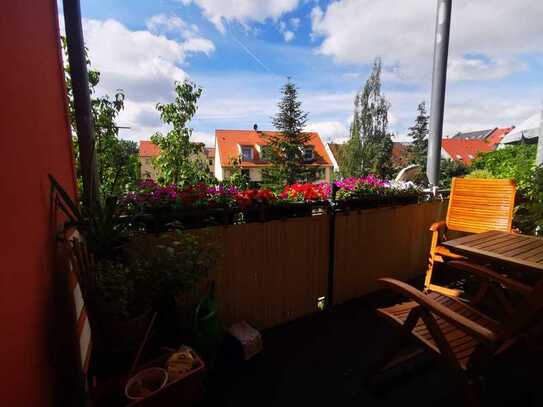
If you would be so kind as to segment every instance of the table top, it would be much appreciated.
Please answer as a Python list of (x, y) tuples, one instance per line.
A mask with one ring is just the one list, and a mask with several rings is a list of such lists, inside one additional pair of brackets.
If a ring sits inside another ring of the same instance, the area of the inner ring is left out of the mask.
[(495, 231), (474, 234), (440, 243), (455, 253), (508, 263), (519, 266), (527, 267), (538, 271), (543, 272), (543, 239), (538, 237)]

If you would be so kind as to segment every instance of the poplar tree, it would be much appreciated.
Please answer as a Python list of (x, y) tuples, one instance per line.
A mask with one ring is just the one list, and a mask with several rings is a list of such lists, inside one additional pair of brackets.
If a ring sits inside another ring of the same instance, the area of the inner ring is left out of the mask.
[(393, 170), (391, 161), (392, 147), (393, 145), (391, 135), (388, 131), (388, 112), (390, 105), (386, 99), (381, 93), (381, 76), (382, 66), (381, 61), (378, 57), (374, 63), (372, 72), (359, 96), (360, 104), (360, 110), (359, 121), (362, 143), (362, 163), (363, 173), (374, 173), (384, 178), (390, 176)]
[(348, 141), (340, 151), (340, 160), (342, 164), (340, 168), (340, 174), (344, 177), (359, 177), (363, 175), (363, 169), (362, 162), (363, 158), (362, 153), (362, 142), (360, 134), (360, 97), (357, 93), (354, 103), (353, 120), (350, 127), (350, 136)]
[(384, 178), (392, 174), (392, 166), (391, 157), (393, 145), (391, 135), (388, 131), (388, 110), (390, 105), (381, 92), (381, 60), (376, 58), (372, 71), (363, 88), (355, 95), (353, 118), (350, 129), (350, 137), (341, 156), (343, 166), (340, 170), (342, 177), (359, 177), (371, 173), (376, 174)]

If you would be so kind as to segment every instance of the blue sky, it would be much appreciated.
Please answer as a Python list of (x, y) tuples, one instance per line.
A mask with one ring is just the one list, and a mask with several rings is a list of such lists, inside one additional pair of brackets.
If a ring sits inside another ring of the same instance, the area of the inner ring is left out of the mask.
[[(402, 139), (414, 119), (417, 105), (421, 100), (429, 101), (436, 2), (425, 0), (338, 0), (333, 2), (304, 0), (81, 0), (85, 38), (94, 67), (103, 73), (99, 92), (111, 94), (121, 87), (127, 95), (126, 109), (119, 118), (119, 124), (132, 128), (121, 133), (123, 137), (136, 140), (147, 139), (157, 130), (164, 131), (154, 105), (171, 99), (174, 80), (191, 79), (205, 89), (192, 125), (195, 138), (211, 145), (216, 128), (251, 128), (255, 122), (262, 128), (271, 128), (270, 117), (275, 113), (280, 89), (289, 75), (299, 87), (304, 109), (309, 112), (309, 128), (318, 130), (325, 139), (342, 140), (347, 136), (354, 94), (363, 86), (375, 57), (381, 57), (384, 64), (383, 91), (391, 104), (390, 129)], [(540, 109), (543, 93), (543, 2), (497, 0), (492, 2), (455, 0), (453, 10), (447, 102), (445, 114), (445, 133), (509, 125), (520, 122)]]

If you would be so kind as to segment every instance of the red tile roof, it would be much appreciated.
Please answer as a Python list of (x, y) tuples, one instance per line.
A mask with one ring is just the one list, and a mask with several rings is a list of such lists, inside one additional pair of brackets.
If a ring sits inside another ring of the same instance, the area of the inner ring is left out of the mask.
[(139, 152), (139, 156), (142, 157), (155, 157), (159, 155), (160, 151), (159, 147), (152, 142), (148, 140), (142, 140), (140, 141)]
[(508, 134), (513, 128), (514, 127), (510, 127), (506, 128), (497, 128), (492, 131), (486, 138), (486, 141), (493, 146), (495, 146), (500, 143), (504, 136)]
[[(158, 156), (160, 152), (160, 148), (151, 141), (147, 140), (140, 140), (139, 155), (141, 157), (154, 157)], [(207, 158), (215, 158), (215, 148), (207, 148), (207, 146), (204, 150)]]
[(493, 145), (484, 140), (471, 140), (451, 138), (442, 140), (442, 147), (453, 160), (462, 160), (466, 165), (470, 165), (472, 160), (476, 157), (479, 152), (489, 152), (495, 149)]
[(398, 167), (403, 167), (407, 165), (409, 161), (409, 154), (408, 145), (400, 142), (393, 142), (393, 146), (392, 150), (391, 159), (394, 165)]
[[(215, 134), (221, 162), (221, 166), (226, 167), (230, 166), (231, 160), (239, 157), (240, 153), (239, 146), (252, 146), (254, 161), (242, 161), (241, 167), (262, 167), (269, 166), (269, 162), (259, 161), (258, 151), (256, 149), (255, 145), (268, 145), (267, 141), (264, 135), (276, 135), (280, 132), (271, 131), (237, 130), (216, 130)], [(327, 166), (333, 166), (330, 158), (327, 153), (318, 133), (310, 132), (310, 139), (307, 144), (314, 147), (315, 159), (310, 165)]]

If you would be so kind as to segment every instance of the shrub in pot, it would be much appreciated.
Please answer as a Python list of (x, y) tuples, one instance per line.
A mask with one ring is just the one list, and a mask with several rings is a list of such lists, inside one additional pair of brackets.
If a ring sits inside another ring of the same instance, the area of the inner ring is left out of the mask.
[(181, 327), (176, 301), (177, 297), (190, 294), (202, 279), (203, 280), (214, 265), (218, 256), (218, 251), (214, 242), (209, 233), (198, 231), (181, 231), (177, 230), (156, 235), (152, 234), (141, 234), (133, 237), (127, 244), (124, 249), (125, 260), (128, 267), (137, 271), (137, 275), (145, 276), (146, 290), (153, 305), (159, 313), (157, 322), (159, 333), (165, 341), (174, 343), (179, 340)]
[(100, 337), (106, 350), (116, 352), (134, 351), (140, 344), (148, 324), (151, 311), (151, 298), (148, 291), (149, 276), (145, 274), (146, 270), (128, 266), (122, 259), (98, 259), (96, 265), (96, 288), (95, 293), (96, 315), (95, 315), (100, 332)]

